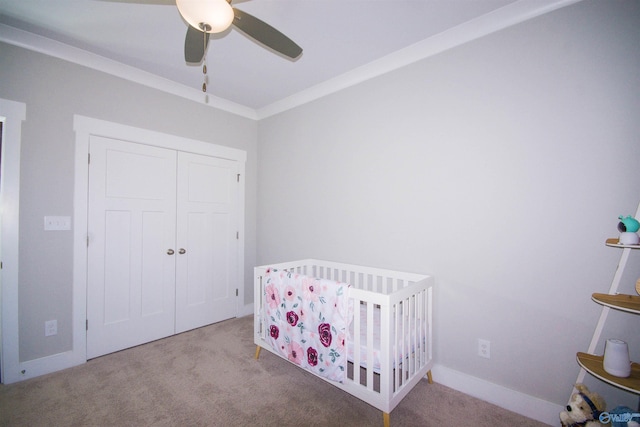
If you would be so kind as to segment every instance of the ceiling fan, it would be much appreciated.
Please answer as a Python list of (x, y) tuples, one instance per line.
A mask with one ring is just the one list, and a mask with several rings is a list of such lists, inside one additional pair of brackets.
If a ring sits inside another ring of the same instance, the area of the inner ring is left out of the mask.
[(184, 54), (187, 63), (199, 63), (203, 60), (208, 44), (210, 34), (223, 32), (232, 25), (248, 36), (271, 49), (294, 60), (302, 54), (302, 48), (282, 33), (263, 21), (230, 5), (232, 0), (105, 0), (113, 2), (156, 4), (175, 4), (184, 20), (189, 24), (185, 40)]
[(232, 24), (242, 32), (266, 46), (290, 58), (295, 59), (302, 53), (302, 48), (282, 33), (263, 21), (249, 14), (231, 6), (231, 0), (176, 0), (176, 4), (181, 15), (189, 24), (185, 42), (185, 61), (192, 63), (197, 63), (201, 61), (204, 55), (210, 34), (224, 31)]

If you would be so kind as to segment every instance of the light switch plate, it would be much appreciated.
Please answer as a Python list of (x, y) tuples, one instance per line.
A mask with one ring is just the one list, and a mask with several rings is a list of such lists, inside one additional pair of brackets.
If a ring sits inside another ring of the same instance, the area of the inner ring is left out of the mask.
[(62, 231), (71, 229), (71, 217), (67, 216), (44, 216), (44, 230), (49, 231)]

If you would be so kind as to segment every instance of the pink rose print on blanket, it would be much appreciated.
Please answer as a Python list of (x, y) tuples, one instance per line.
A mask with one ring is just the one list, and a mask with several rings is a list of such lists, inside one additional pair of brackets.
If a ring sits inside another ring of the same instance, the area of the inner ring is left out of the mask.
[(337, 339), (337, 349), (340, 351), (344, 351), (345, 347), (346, 334), (344, 333), (339, 333)]
[(307, 350), (307, 361), (310, 366), (316, 366), (318, 362), (318, 354), (317, 352), (314, 348), (310, 347)]
[(292, 326), (296, 326), (298, 322), (298, 316), (294, 311), (290, 311), (286, 313), (287, 322)]
[(280, 297), (277, 288), (272, 284), (266, 286), (265, 290), (268, 304), (271, 309), (277, 309), (277, 308), (280, 304)]
[(304, 278), (303, 281), (304, 299), (309, 301), (316, 302), (318, 301), (319, 294), (321, 290), (319, 289), (320, 285), (316, 279), (312, 278)]
[(331, 343), (332, 339), (331, 329), (330, 324), (326, 323), (322, 323), (318, 326), (319, 338), (321, 342), (325, 347), (329, 347)]
[(284, 294), (285, 299), (289, 301), (293, 301), (294, 300), (296, 295), (296, 291), (294, 287), (292, 286), (287, 286), (285, 289), (285, 296)]
[(277, 326), (273, 325), (270, 325), (270, 336), (274, 339), (278, 339), (279, 334), (279, 330)]
[(288, 346), (287, 350), (288, 356), (288, 360), (298, 365), (301, 365), (303, 356), (304, 356), (304, 351), (300, 344), (296, 342), (291, 342)]

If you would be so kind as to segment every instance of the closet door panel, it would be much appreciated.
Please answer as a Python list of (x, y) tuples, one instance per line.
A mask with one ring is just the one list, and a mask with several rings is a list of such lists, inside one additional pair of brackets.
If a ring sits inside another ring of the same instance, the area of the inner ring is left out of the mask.
[[(168, 294), (174, 290), (174, 279), (171, 275), (175, 273), (171, 265), (172, 257), (167, 254), (164, 248), (175, 247), (165, 240), (170, 238), (167, 231), (171, 232), (175, 226), (166, 223), (175, 217), (162, 212), (146, 212), (142, 214), (141, 269), (141, 317), (152, 316), (175, 311), (167, 306), (174, 303), (174, 296)], [(166, 264), (165, 268), (158, 267)]]
[[(212, 296), (214, 300), (224, 301), (229, 299), (235, 297), (235, 286), (231, 286), (231, 272), (229, 266), (235, 253), (237, 242), (233, 235), (234, 222), (229, 213), (217, 213), (212, 215), (211, 221), (212, 229), (211, 239), (219, 240), (218, 244), (212, 246), (210, 257), (211, 263), (213, 267), (212, 276), (213, 277)], [(231, 231), (231, 236), (224, 238)]]
[(102, 137), (92, 136), (90, 143), (89, 203), (88, 210), (87, 345), (87, 357), (92, 358), (174, 334), (175, 300), (175, 255), (167, 255), (167, 249), (175, 249), (176, 217), (175, 203), (176, 193), (176, 151)]
[(130, 250), (132, 245), (131, 238), (131, 216), (129, 212), (115, 211), (105, 211), (104, 237), (104, 281), (103, 322), (107, 325), (130, 320), (131, 296), (131, 254)]
[(237, 204), (238, 184), (237, 180), (238, 166), (236, 161), (187, 153), (178, 153), (177, 247), (184, 250), (183, 254), (178, 253), (176, 269), (176, 331), (181, 332), (234, 317), (236, 312), (237, 262)]
[(188, 248), (189, 256), (183, 258), (186, 262), (181, 263), (181, 267), (186, 269), (182, 277), (186, 276), (186, 280), (184, 283), (186, 294), (186, 305), (189, 307), (195, 307), (206, 303), (210, 298), (207, 287), (208, 279), (213, 276), (214, 267), (211, 263), (205, 261), (210, 258), (211, 246), (207, 244), (210, 239), (211, 233), (210, 215), (201, 212), (187, 213), (187, 222), (185, 225), (187, 229), (187, 234), (186, 245)]

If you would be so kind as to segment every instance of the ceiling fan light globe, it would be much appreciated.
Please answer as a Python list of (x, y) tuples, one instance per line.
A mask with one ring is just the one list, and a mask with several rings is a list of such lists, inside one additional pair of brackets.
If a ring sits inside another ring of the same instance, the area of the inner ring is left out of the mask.
[(232, 8), (226, 0), (176, 0), (176, 4), (180, 13), (187, 23), (193, 27), (203, 31), (203, 24), (206, 24), (206, 32), (211, 33), (217, 33), (226, 30), (231, 24), (234, 18), (234, 13)]

